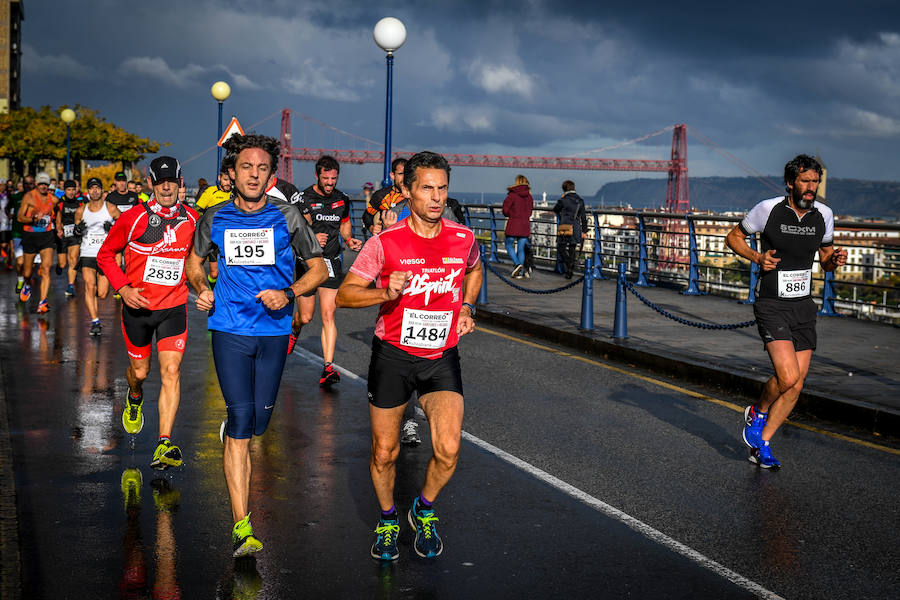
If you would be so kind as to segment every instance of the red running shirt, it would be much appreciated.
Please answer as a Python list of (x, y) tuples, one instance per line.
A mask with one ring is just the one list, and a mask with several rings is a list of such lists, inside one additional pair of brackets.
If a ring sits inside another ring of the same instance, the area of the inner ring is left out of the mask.
[[(149, 310), (160, 310), (186, 304), (188, 296), (188, 289), (185, 281), (184, 264), (192, 247), (195, 228), (198, 216), (194, 210), (180, 203), (171, 209), (172, 215), (165, 217), (166, 211), (153, 199), (125, 211), (114, 224), (97, 255), (98, 266), (103, 270), (114, 290), (118, 290), (126, 285), (145, 289), (140, 294), (149, 299)], [(125, 273), (115, 263), (115, 255), (124, 250)]]
[(441, 231), (435, 238), (424, 238), (413, 232), (407, 219), (369, 239), (349, 270), (368, 281), (375, 281), (378, 288), (387, 288), (392, 271), (411, 271), (413, 275), (397, 299), (381, 304), (374, 333), (378, 338), (412, 355), (432, 359), (440, 357), (444, 350), (454, 347), (458, 341), (456, 327), (463, 298), (465, 271), (478, 263), (480, 255), (473, 232), (465, 226), (443, 219)]

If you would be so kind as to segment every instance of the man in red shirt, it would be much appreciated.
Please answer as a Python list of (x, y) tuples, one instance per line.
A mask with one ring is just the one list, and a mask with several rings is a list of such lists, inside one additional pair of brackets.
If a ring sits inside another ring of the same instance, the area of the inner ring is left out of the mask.
[(41, 278), (40, 291), (40, 301), (36, 310), (37, 314), (49, 312), (47, 298), (50, 286), (50, 269), (55, 251), (57, 238), (54, 228), (54, 213), (58, 198), (49, 190), (50, 178), (46, 172), (39, 172), (35, 179), (36, 187), (24, 195), (16, 219), (23, 224), (22, 247), (24, 254), (23, 273), (25, 284), (20, 293), (20, 299), (23, 303), (28, 301), (31, 293), (31, 279), (35, 258), (39, 254), (41, 259), (39, 274)]
[(394, 503), (395, 463), (399, 453), (399, 433), (404, 410), (413, 390), (419, 394), (418, 400), (429, 421), (433, 451), (421, 493), (413, 501), (407, 518), (416, 531), (414, 549), (419, 556), (430, 558), (442, 553), (442, 543), (435, 529), (437, 517), (431, 504), (452, 476), (458, 460), (464, 404), (457, 339), (474, 330), (474, 302), (478, 294), (482, 277), (479, 252), (473, 232), (464, 226), (442, 218), (447, 198), (450, 166), (442, 156), (431, 152), (421, 152), (408, 159), (402, 193), (409, 202), (410, 217), (369, 239), (337, 292), (337, 306), (358, 308), (380, 304), (368, 377), (368, 392), (373, 442), (370, 471), (382, 513), (370, 555), (378, 560), (395, 560), (399, 555), (396, 542), (400, 521)]
[[(150, 163), (148, 181), (153, 191), (153, 199), (125, 211), (111, 229), (97, 256), (98, 264), (122, 299), (122, 327), (130, 362), (126, 375), (129, 386), (122, 419), (126, 432), (137, 435), (143, 427), (142, 403), (143, 399), (142, 385), (149, 373), (152, 337), (156, 336), (161, 382), (158, 406), (159, 416), (159, 442), (150, 465), (159, 470), (183, 465), (181, 449), (172, 443), (170, 438), (180, 400), (180, 367), (187, 339), (187, 320), (186, 305), (188, 294), (184, 271), (184, 262), (192, 247), (195, 227), (198, 217), (196, 212), (178, 201), (178, 191), (182, 183), (181, 166), (175, 158), (161, 155)], [(124, 274), (116, 263), (115, 255), (124, 251), (126, 270)]]

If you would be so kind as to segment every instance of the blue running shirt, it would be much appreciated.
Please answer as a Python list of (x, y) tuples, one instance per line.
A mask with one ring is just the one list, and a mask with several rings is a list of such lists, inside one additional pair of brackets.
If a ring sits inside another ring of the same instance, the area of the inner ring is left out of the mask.
[(295, 206), (269, 199), (261, 209), (253, 212), (244, 212), (237, 207), (234, 201), (222, 203), (209, 208), (197, 224), (194, 242), (194, 253), (204, 258), (214, 249), (218, 250), (219, 277), (214, 290), (215, 301), (213, 309), (209, 312), (208, 329), (241, 335), (256, 336), (288, 335), (291, 331), (291, 322), (294, 305), (290, 303), (278, 311), (269, 310), (255, 296), (264, 289), (282, 290), (294, 282), (295, 256), (304, 261), (322, 255), (322, 249), (305, 220)]

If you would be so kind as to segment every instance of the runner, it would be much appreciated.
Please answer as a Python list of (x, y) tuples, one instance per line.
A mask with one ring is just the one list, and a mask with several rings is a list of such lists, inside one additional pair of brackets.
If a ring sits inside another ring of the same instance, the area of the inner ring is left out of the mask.
[(10, 214), (11, 208), (6, 179), (0, 178), (0, 248), (6, 254), (5, 261), (5, 266), (6, 270), (13, 270), (15, 263), (15, 253), (12, 240), (12, 224), (13, 218)]
[(63, 268), (67, 268), (68, 283), (65, 294), (68, 297), (75, 297), (74, 285), (77, 274), (77, 265), (80, 253), (81, 239), (75, 234), (76, 214), (79, 208), (83, 206), (82, 198), (77, 195), (77, 189), (75, 180), (66, 180), (64, 186), (64, 194), (58, 206), (56, 221), (56, 228), (58, 239), (58, 265)]
[(109, 282), (102, 269), (98, 266), (97, 257), (100, 249), (107, 237), (113, 223), (121, 214), (115, 205), (102, 199), (102, 184), (99, 178), (90, 178), (87, 185), (89, 194), (88, 203), (76, 209), (72, 220), (77, 224), (72, 229), (74, 238), (79, 240), (76, 268), (81, 271), (84, 284), (85, 305), (91, 319), (90, 336), (101, 336), (102, 330), (98, 307), (98, 298), (105, 299), (109, 291)]
[(404, 409), (414, 390), (430, 424), (433, 452), (420, 495), (412, 501), (407, 518), (416, 531), (414, 548), (419, 557), (437, 557), (444, 547), (434, 525), (438, 520), (432, 505), (442, 488), (449, 482), (458, 461), (464, 403), (459, 356), (456, 346), (459, 337), (474, 330), (474, 305), (481, 283), (482, 273), (476, 238), (470, 229), (441, 218), (447, 197), (450, 167), (442, 155), (424, 151), (408, 159), (403, 190), (410, 202), (411, 216), (367, 241), (336, 295), (338, 306), (355, 308), (380, 305), (368, 375), (368, 393), (372, 435), (371, 476), (382, 512), (370, 556), (390, 561), (398, 558), (399, 517), (394, 502), (395, 464), (399, 451), (399, 432)]
[[(742, 437), (751, 450), (749, 460), (764, 468), (779, 468), (781, 463), (773, 456), (769, 443), (776, 431), (787, 419), (795, 405), (803, 385), (816, 344), (816, 305), (812, 299), (812, 266), (816, 252), (823, 271), (832, 271), (847, 262), (847, 251), (833, 246), (834, 219), (831, 208), (815, 200), (823, 169), (816, 160), (806, 155), (799, 155), (785, 165), (784, 176), (787, 195), (759, 202), (727, 236), (726, 243), (737, 254), (760, 265), (761, 272), (754, 311), (759, 332), (776, 373), (766, 383), (758, 404), (746, 407), (744, 414), (745, 424)], [(761, 234), (761, 252), (753, 251), (744, 238), (757, 232)]]
[[(151, 343), (155, 333), (161, 381), (158, 405), (159, 419), (158, 443), (149, 466), (159, 470), (183, 465), (183, 456), (180, 448), (170, 440), (180, 400), (180, 369), (187, 338), (187, 322), (186, 305), (188, 293), (185, 277), (184, 263), (191, 250), (197, 218), (196, 212), (178, 201), (177, 193), (182, 181), (181, 165), (174, 157), (160, 155), (150, 163), (148, 182), (153, 192), (153, 199), (125, 212), (112, 228), (98, 255), (97, 261), (122, 299), (122, 328), (130, 362), (126, 375), (129, 387), (122, 415), (123, 426), (128, 433), (138, 434), (143, 426), (143, 383), (150, 371)], [(116, 264), (115, 256), (124, 250), (127, 272), (123, 273)]]
[(150, 197), (143, 191), (143, 185), (142, 180), (138, 179), (134, 181), (135, 185), (135, 192), (138, 196), (139, 202), (143, 203), (148, 201)]
[(18, 220), (17, 216), (23, 198), (26, 193), (34, 189), (35, 185), (34, 176), (26, 175), (17, 185), (17, 191), (9, 196), (8, 213), (12, 221), (12, 240), (15, 259), (15, 265), (17, 273), (17, 280), (15, 292), (18, 297), (24, 286), (24, 278), (23, 274), (24, 264), (24, 255), (22, 247), (22, 235), (24, 231), (24, 225)]
[[(197, 308), (209, 312), (208, 322), (216, 371), (227, 409), (227, 419), (221, 424), (220, 435), (224, 443), (223, 462), (234, 522), (232, 531), (233, 555), (237, 557), (260, 551), (262, 544), (254, 535), (250, 520), (249, 502), (251, 464), (249, 446), (252, 435), (260, 436), (266, 431), (274, 407), (286, 357), (286, 350), (291, 327), (292, 302), (295, 296), (316, 288), (327, 276), (319, 245), (300, 213), (290, 205), (269, 199), (265, 191), (273, 181), (280, 149), (277, 139), (255, 134), (234, 134), (223, 146), (236, 159), (230, 173), (234, 188), (233, 201), (217, 205), (207, 210), (197, 227), (193, 251), (188, 258), (188, 279), (198, 293)], [(203, 262), (215, 247), (222, 256), (215, 293), (208, 287)], [(306, 261), (307, 271), (298, 281), (294, 281), (295, 255)]]
[[(232, 182), (228, 172), (230, 167), (233, 163), (233, 157), (226, 155), (221, 162), (217, 186), (208, 186), (200, 196), (196, 203), (196, 209), (201, 215), (208, 209), (216, 205), (231, 199)], [(218, 277), (218, 254), (217, 250), (213, 250), (208, 258), (209, 262), (209, 270), (208, 281), (211, 288), (214, 288)]]
[(40, 256), (40, 266), (38, 272), (41, 278), (40, 291), (40, 299), (36, 312), (40, 314), (50, 311), (47, 299), (50, 286), (50, 269), (56, 245), (56, 235), (54, 229), (53, 214), (57, 199), (49, 190), (50, 177), (46, 172), (40, 172), (35, 179), (37, 187), (24, 195), (17, 216), (18, 221), (23, 224), (22, 245), (24, 255), (23, 272), (25, 283), (20, 294), (20, 299), (24, 304), (30, 299), (32, 285), (31, 278), (36, 255)]
[(315, 165), (316, 183), (301, 192), (298, 206), (314, 232), (317, 240), (323, 250), (323, 256), (330, 277), (317, 288), (302, 295), (293, 316), (292, 330), (287, 353), (292, 352), (302, 327), (311, 321), (315, 311), (316, 294), (319, 298), (322, 326), (320, 335), (324, 363), (319, 382), (320, 386), (330, 386), (340, 381), (340, 375), (332, 365), (337, 338), (337, 330), (334, 317), (336, 308), (335, 297), (343, 277), (340, 236), (351, 250), (358, 251), (362, 246), (362, 242), (352, 237), (352, 226), (350, 220), (350, 198), (336, 188), (340, 166), (334, 158), (326, 155), (319, 158)]
[(381, 219), (384, 211), (389, 210), (403, 199), (402, 185), (407, 159), (403, 158), (397, 158), (392, 161), (390, 177), (392, 183), (391, 187), (383, 188), (373, 193), (367, 204), (366, 209), (362, 216), (363, 228), (373, 235), (378, 233), (384, 228)]
[(129, 189), (129, 183), (125, 173), (121, 171), (115, 174), (114, 179), (114, 189), (106, 196), (106, 201), (113, 204), (123, 213), (140, 203), (138, 195), (133, 189)]

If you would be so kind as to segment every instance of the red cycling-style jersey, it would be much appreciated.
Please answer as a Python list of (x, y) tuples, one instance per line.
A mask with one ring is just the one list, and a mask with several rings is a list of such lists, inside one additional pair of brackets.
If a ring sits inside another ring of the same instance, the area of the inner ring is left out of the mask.
[(414, 356), (432, 359), (440, 357), (444, 350), (454, 347), (458, 341), (456, 327), (463, 298), (465, 271), (475, 266), (480, 258), (478, 247), (473, 232), (465, 226), (443, 219), (440, 233), (434, 238), (422, 238), (409, 227), (409, 218), (369, 239), (349, 270), (366, 280), (376, 282), (377, 287), (387, 288), (392, 271), (409, 271), (413, 274), (396, 300), (383, 303), (380, 307), (375, 330), (376, 337)]
[[(184, 263), (192, 247), (195, 228), (198, 216), (194, 210), (180, 203), (168, 209), (159, 205), (155, 198), (125, 211), (114, 224), (97, 255), (97, 263), (106, 275), (114, 289), (118, 290), (126, 285), (143, 289), (141, 295), (149, 299), (149, 310), (162, 310), (187, 303), (188, 289), (185, 282)], [(115, 262), (115, 255), (124, 250), (126, 272), (122, 272)]]

